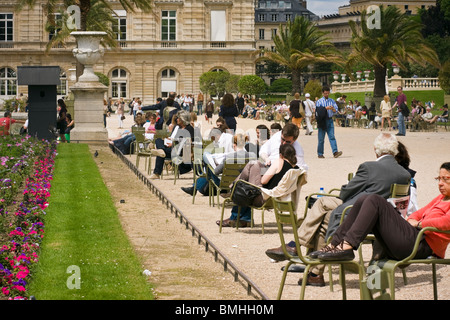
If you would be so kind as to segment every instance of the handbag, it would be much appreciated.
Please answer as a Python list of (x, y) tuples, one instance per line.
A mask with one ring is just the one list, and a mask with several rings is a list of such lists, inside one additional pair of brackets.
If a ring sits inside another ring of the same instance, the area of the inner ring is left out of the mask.
[(125, 120), (126, 118), (123, 114), (121, 117), (121, 120)]
[(252, 205), (254, 200), (257, 196), (261, 195), (261, 191), (259, 188), (245, 182), (241, 180), (238, 180), (235, 184), (233, 193), (232, 194), (232, 201), (237, 205), (243, 207), (247, 207)]

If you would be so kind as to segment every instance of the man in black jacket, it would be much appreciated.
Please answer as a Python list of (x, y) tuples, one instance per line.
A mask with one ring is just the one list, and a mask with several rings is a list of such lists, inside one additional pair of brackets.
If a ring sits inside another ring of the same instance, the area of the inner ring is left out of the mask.
[[(163, 128), (164, 120), (164, 110), (167, 106), (167, 102), (168, 98), (154, 105), (150, 105), (141, 107), (142, 112), (143, 111), (152, 110), (159, 110), (159, 113), (160, 117), (155, 126), (156, 129), (159, 130)], [(176, 100), (175, 102), (176, 93), (172, 92), (168, 95), (173, 101), (173, 105), (176, 109), (181, 110), (181, 108), (178, 102)]]

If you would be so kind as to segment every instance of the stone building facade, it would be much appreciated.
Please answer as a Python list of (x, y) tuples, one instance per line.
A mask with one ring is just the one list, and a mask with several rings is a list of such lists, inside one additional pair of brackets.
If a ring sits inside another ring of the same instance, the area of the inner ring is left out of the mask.
[[(95, 67), (95, 71), (107, 75), (110, 80), (108, 95), (114, 99), (140, 97), (144, 104), (153, 104), (157, 97), (164, 97), (172, 91), (196, 96), (199, 92), (199, 76), (205, 72), (215, 70), (222, 70), (242, 76), (255, 73), (255, 57), (251, 54), (255, 51), (254, 24), (254, 0), (156, 0), (150, 13), (137, 12), (133, 13), (125, 12), (117, 0), (110, 1), (117, 14), (119, 49), (107, 49), (103, 58)], [(46, 0), (38, 0), (34, 8), (25, 8), (19, 12), (14, 12), (15, 0), (0, 0), (0, 101), (26, 92), (28, 88), (15, 85), (17, 66), (38, 66), (56, 65), (61, 68), (61, 86), (57, 88), (60, 96), (67, 95), (75, 80), (76, 60), (72, 54), (72, 50), (75, 46), (74, 39), (68, 41), (65, 47), (52, 48), (47, 54), (45, 48), (50, 35), (45, 30), (46, 16), (43, 6)]]

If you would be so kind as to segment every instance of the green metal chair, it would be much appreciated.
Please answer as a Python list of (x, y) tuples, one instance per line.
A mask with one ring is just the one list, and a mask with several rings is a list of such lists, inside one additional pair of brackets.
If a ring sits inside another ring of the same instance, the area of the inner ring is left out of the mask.
[(139, 168), (140, 157), (144, 157), (145, 159), (145, 166), (148, 172), (148, 170), (149, 166), (147, 166), (147, 161), (151, 156), (150, 150), (147, 150), (146, 146), (147, 142), (145, 136), (145, 128), (141, 127), (133, 127), (132, 129), (132, 133), (133, 133), (135, 137), (135, 141), (133, 142), (134, 148), (134, 152), (136, 156), (136, 167)]
[[(248, 163), (249, 159), (236, 159), (231, 163), (225, 163), (223, 171), (220, 176), (220, 180), (219, 184), (216, 184), (213, 179), (209, 179), (209, 205), (214, 207), (215, 203), (214, 198), (216, 193), (217, 199), (217, 205), (220, 206), (220, 193), (224, 192), (225, 193), (231, 193), (231, 186), (234, 181), (239, 175), (247, 163)], [(211, 170), (214, 171), (214, 169), (210, 167)]]
[[(324, 261), (317, 259), (312, 259), (302, 254), (302, 247), (299, 242), (297, 230), (303, 220), (299, 221), (294, 209), (294, 203), (291, 201), (281, 201), (274, 198), (272, 200), (279, 234), (283, 251), (286, 257), (288, 257), (288, 262), (284, 269), (277, 297), (278, 301), (281, 299), (288, 270), (292, 264), (300, 264), (305, 266), (300, 294), (300, 300), (303, 300), (305, 292), (308, 274), (311, 267), (317, 265), (339, 265), (339, 275), (342, 288), (342, 297), (344, 301), (346, 298), (346, 292), (345, 269), (343, 266), (351, 266), (359, 270), (359, 276), (360, 284), (362, 284), (364, 270), (356, 260), (348, 261)], [(284, 229), (285, 227), (289, 227), (295, 240), (297, 252), (297, 256), (292, 256), (286, 248), (286, 243)], [(361, 293), (361, 286), (360, 288), (360, 295)]]
[[(450, 234), (450, 230), (445, 231), (432, 227), (424, 227), (419, 233), (416, 239), (414, 247), (410, 255), (402, 260), (385, 260), (373, 261), (370, 266), (374, 272), (365, 279), (363, 280), (361, 288), (363, 297), (365, 299), (374, 299), (378, 300), (387, 299), (395, 300), (395, 273), (397, 268), (402, 267), (406, 267), (413, 264), (427, 264), (432, 266), (433, 296), (436, 301), (438, 298), (436, 268), (436, 264), (449, 265), (450, 263), (450, 259), (443, 259), (432, 256), (425, 259), (414, 259), (418, 249), (419, 244), (423, 237), (425, 232), (435, 232), (447, 234)], [(385, 290), (389, 287), (389, 293)]]

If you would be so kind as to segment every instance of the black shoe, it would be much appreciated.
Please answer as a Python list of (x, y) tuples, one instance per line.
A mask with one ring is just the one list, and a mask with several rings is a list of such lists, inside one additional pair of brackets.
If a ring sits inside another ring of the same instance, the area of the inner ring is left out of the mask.
[(338, 260), (349, 261), (353, 260), (355, 256), (354, 253), (353, 249), (351, 249), (343, 250), (337, 247), (336, 247), (331, 250), (327, 252), (319, 254), (317, 258), (320, 260), (327, 261), (333, 261)]
[(397, 133), (396, 136), (405, 136), (405, 134), (403, 134)]
[(188, 194), (192, 196), (194, 191), (194, 187), (181, 187), (182, 190)]

